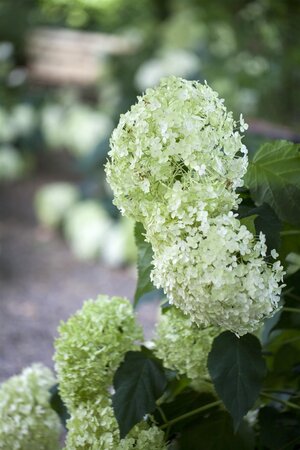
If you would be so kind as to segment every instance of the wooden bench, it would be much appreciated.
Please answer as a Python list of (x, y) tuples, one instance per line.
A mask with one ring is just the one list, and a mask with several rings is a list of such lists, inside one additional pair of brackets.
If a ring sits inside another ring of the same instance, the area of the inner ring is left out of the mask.
[(136, 43), (129, 39), (121, 36), (90, 32), (77, 31), (65, 29), (37, 28), (30, 33), (27, 39), (28, 67), (29, 76), (30, 80), (40, 83), (60, 85), (70, 85), (87, 86), (95, 84), (103, 72), (105, 58), (110, 55), (120, 55), (129, 54), (135, 51), (137, 47)]

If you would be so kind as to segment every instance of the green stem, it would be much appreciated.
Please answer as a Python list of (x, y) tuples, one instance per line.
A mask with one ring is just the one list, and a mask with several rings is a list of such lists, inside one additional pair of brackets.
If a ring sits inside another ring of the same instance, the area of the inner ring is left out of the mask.
[(293, 403), (286, 400), (278, 399), (278, 398), (268, 394), (269, 393), (266, 393), (262, 392), (261, 395), (262, 396), (271, 400), (275, 402), (277, 402), (283, 404), (283, 405), (291, 408), (294, 409), (300, 410), (300, 406), (297, 405)]
[(283, 230), (285, 231), (281, 231), (280, 234), (282, 236), (296, 235), (300, 234), (300, 230)]
[(157, 405), (157, 408), (162, 418), (165, 423), (168, 423), (168, 420), (163, 410)]
[(296, 313), (300, 314), (300, 308), (284, 307), (282, 309), (283, 312), (287, 312)]
[(199, 413), (203, 412), (216, 406), (219, 406), (223, 402), (220, 400), (213, 402), (198, 408), (187, 413), (177, 417), (167, 422), (160, 427), (162, 429), (168, 428), (172, 425), (178, 422), (188, 418)]
[(269, 388), (267, 388), (263, 390), (265, 391), (263, 392), (267, 393), (271, 392), (279, 394), (284, 394), (292, 396), (294, 398), (299, 396), (294, 394), (296, 393), (286, 390), (275, 389)]
[(300, 340), (300, 336), (298, 336), (285, 340), (284, 341), (285, 344), (296, 342)]
[(289, 297), (298, 301), (300, 301), (300, 297), (290, 292), (287, 292), (285, 295)]

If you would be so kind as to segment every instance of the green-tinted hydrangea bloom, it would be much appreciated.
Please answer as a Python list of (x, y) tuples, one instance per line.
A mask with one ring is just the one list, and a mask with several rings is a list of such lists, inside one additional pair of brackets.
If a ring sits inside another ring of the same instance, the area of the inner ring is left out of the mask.
[(185, 375), (193, 382), (194, 386), (202, 386), (204, 381), (208, 377), (207, 364), (207, 358), (214, 338), (220, 333), (220, 329), (213, 327), (199, 327), (194, 323), (177, 308), (171, 307), (162, 314), (156, 327), (155, 348), (155, 353), (158, 358), (162, 359), (165, 367), (176, 371), (181, 375)]
[[(235, 217), (231, 213), (209, 220), (209, 228), (205, 234), (194, 228), (188, 229), (185, 237), (173, 236), (173, 244), (153, 246), (154, 254), (153, 262), (154, 268), (151, 275), (155, 286), (163, 288), (170, 302), (177, 306), (197, 324), (207, 326), (212, 325), (231, 330), (239, 335), (256, 330), (264, 319), (272, 315), (278, 307), (282, 285), (283, 269), (278, 260), (272, 264), (265, 261), (266, 252), (265, 237), (262, 233), (257, 240)], [(276, 252), (272, 251), (272, 256), (277, 258)]]
[(59, 439), (62, 430), (58, 416), (51, 408), (49, 402), (50, 393), (49, 388), (55, 383), (55, 379), (51, 371), (46, 367), (40, 364), (35, 364), (25, 369), (20, 375), (14, 376), (2, 384), (0, 388), (0, 449), (7, 450), (58, 450), (59, 446)]
[[(111, 158), (106, 167), (107, 175), (115, 196), (115, 203), (123, 213), (143, 223), (146, 231), (146, 239), (151, 243), (154, 253), (152, 279), (156, 287), (162, 287), (170, 302), (175, 304), (198, 325), (212, 325), (231, 330), (239, 335), (255, 330), (265, 318), (271, 316), (278, 307), (283, 271), (279, 261), (268, 265), (264, 258), (266, 253), (265, 238), (262, 234), (257, 239), (235, 217), (234, 212), (240, 201), (236, 189), (242, 185), (248, 162), (247, 151), (236, 128), (237, 124), (225, 107), (223, 101), (208, 85), (173, 77), (162, 80), (157, 88), (148, 90), (121, 119), (111, 138)], [(241, 115), (239, 125), (242, 133), (247, 127)]]
[(155, 426), (150, 426), (145, 422), (136, 425), (124, 439), (120, 440), (119, 429), (114, 414), (109, 397), (105, 396), (101, 396), (95, 401), (89, 401), (85, 404), (82, 403), (77, 409), (72, 412), (72, 416), (67, 423), (68, 432), (66, 446), (66, 450), (129, 450), (133, 449), (138, 450), (166, 450), (164, 439), (164, 433)]
[(95, 400), (97, 396), (106, 393), (111, 384), (115, 372), (123, 359), (126, 352), (136, 348), (135, 342), (142, 339), (142, 332), (141, 327), (137, 325), (131, 304), (127, 299), (117, 297), (99, 296), (96, 301), (90, 300), (85, 302), (82, 309), (72, 316), (66, 323), (62, 323), (59, 328), (59, 337), (55, 343), (56, 352), (54, 358), (59, 381), (60, 392), (64, 401), (69, 408), (76, 408), (80, 403), (89, 400)]
[[(158, 232), (162, 224), (174, 222), (183, 226), (201, 221), (206, 214), (213, 215), (228, 211), (237, 206), (238, 198), (235, 189), (243, 184), (242, 179), (247, 167), (247, 151), (241, 140), (241, 136), (236, 129), (237, 125), (216, 92), (207, 85), (174, 77), (163, 78), (159, 86), (154, 89), (149, 89), (127, 113), (121, 116), (119, 124), (112, 134), (111, 143), (110, 160), (106, 165), (107, 178), (114, 192), (114, 202), (124, 214), (143, 223), (147, 230), (149, 225), (156, 226)], [(241, 117), (242, 129), (246, 127)]]

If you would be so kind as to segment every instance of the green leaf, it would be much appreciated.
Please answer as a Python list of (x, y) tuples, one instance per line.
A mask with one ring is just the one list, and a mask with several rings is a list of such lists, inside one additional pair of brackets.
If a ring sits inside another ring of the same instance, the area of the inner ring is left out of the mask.
[(280, 232), (282, 224), (277, 215), (271, 207), (266, 203), (256, 208), (257, 216), (255, 220), (255, 225), (257, 236), (262, 232), (266, 237), (266, 243), (269, 255), (272, 249), (279, 250), (280, 244)]
[(180, 449), (185, 450), (254, 450), (254, 435), (251, 429), (246, 423), (242, 423), (237, 433), (234, 432), (231, 419), (227, 412), (223, 411), (218, 411), (211, 414), (194, 424), (183, 430), (179, 438)]
[[(166, 371), (167, 380), (168, 378), (168, 383), (166, 389), (162, 398), (165, 401), (171, 402), (173, 400), (187, 388), (190, 384), (190, 379), (188, 378), (184, 375), (179, 376), (176, 371), (172, 373), (171, 371), (167, 372)], [(174, 376), (170, 376), (170, 374), (172, 375)]]
[(264, 382), (263, 390), (271, 390), (275, 391), (290, 390), (294, 391), (299, 384), (299, 377), (297, 357), (300, 353), (300, 336), (298, 330), (284, 330), (280, 332), (277, 330), (271, 333), (269, 337), (269, 342), (264, 347), (264, 352), (268, 369), (268, 372)]
[(291, 343), (298, 346), (300, 353), (300, 337), (299, 330), (291, 329), (287, 329), (280, 332), (276, 330), (270, 334), (270, 339), (266, 346), (263, 349), (274, 356), (283, 345)]
[[(250, 231), (255, 234), (259, 235), (261, 231), (266, 237), (266, 243), (269, 255), (272, 249), (279, 250), (280, 242), (280, 231), (282, 226), (281, 222), (276, 214), (272, 208), (266, 203), (265, 203), (258, 207), (252, 206), (240, 205), (238, 212), (240, 221), (245, 224)], [(252, 222), (254, 221), (255, 230), (253, 231), (253, 227)]]
[(56, 384), (50, 388), (50, 403), (51, 407), (58, 415), (64, 427), (66, 426), (66, 422), (70, 417), (70, 416), (65, 405), (62, 400), (59, 393), (59, 386), (60, 385)]
[(231, 332), (227, 331), (221, 334), (214, 340), (211, 351), (208, 357), (208, 369), (217, 392), (233, 419), (235, 429), (237, 429), (242, 419), (247, 412), (253, 405), (259, 394), (266, 371), (264, 360), (262, 356), (260, 341), (254, 336), (250, 334), (245, 335), (239, 338)]
[(293, 224), (300, 224), (300, 145), (285, 141), (274, 141), (262, 145), (255, 154), (249, 165), (248, 171), (245, 178), (245, 183), (249, 187), (252, 197), (258, 205), (265, 203), (269, 204), (275, 211), (281, 220)]
[(138, 271), (138, 277), (137, 286), (134, 298), (134, 308), (138, 303), (138, 302), (143, 295), (154, 290), (155, 288), (152, 283), (150, 279), (150, 274), (153, 268), (152, 264), (153, 254), (151, 244), (145, 241), (145, 229), (141, 223), (136, 223), (135, 228), (135, 239), (137, 247), (138, 257), (137, 265)]
[(284, 412), (282, 413), (271, 407), (268, 406), (261, 409), (259, 413), (260, 436), (262, 444), (271, 450), (296, 450), (300, 443), (300, 416), (294, 412)]
[(120, 433), (120, 437), (124, 438), (134, 425), (141, 421), (146, 414), (154, 411), (156, 406), (156, 400), (161, 397), (167, 384), (167, 380), (163, 369), (158, 360), (149, 356), (143, 352), (135, 351), (130, 351), (126, 353), (125, 359), (116, 372), (114, 379), (114, 383), (115, 393), (112, 398), (115, 415), (119, 425)]
[(257, 218), (257, 214), (252, 214), (254, 215), (250, 215), (241, 219), (240, 220), (241, 224), (245, 225), (248, 230), (254, 235), (256, 234), (255, 223), (255, 219)]

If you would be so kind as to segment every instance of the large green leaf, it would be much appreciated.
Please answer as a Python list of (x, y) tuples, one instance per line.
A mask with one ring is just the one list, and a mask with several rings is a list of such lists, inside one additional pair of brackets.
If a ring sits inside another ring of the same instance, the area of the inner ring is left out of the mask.
[(151, 357), (149, 352), (130, 351), (126, 353), (125, 359), (116, 372), (114, 379), (114, 383), (115, 393), (112, 398), (115, 415), (119, 425), (120, 433), (121, 438), (125, 437), (134, 425), (141, 421), (146, 414), (154, 411), (156, 406), (156, 400), (161, 397), (167, 384), (167, 380), (163, 369), (159, 361)]
[(151, 244), (145, 241), (145, 229), (141, 223), (136, 223), (135, 230), (135, 239), (137, 247), (138, 253), (138, 259), (137, 263), (138, 273), (138, 277), (137, 286), (134, 298), (134, 307), (138, 304), (139, 299), (145, 294), (154, 290), (155, 288), (152, 283), (150, 278), (150, 274), (153, 268), (152, 264), (153, 254)]
[(253, 405), (259, 394), (266, 371), (264, 360), (262, 356), (260, 341), (254, 336), (250, 334), (245, 335), (239, 338), (231, 332), (227, 331), (221, 334), (214, 340), (211, 351), (208, 357), (208, 369), (217, 392), (233, 419), (235, 429), (237, 429), (242, 419), (247, 412)]
[(234, 432), (231, 419), (226, 411), (218, 411), (210, 414), (183, 430), (179, 438), (179, 448), (183, 450), (254, 450), (254, 435), (249, 426), (245, 423), (242, 424), (237, 433)]
[(252, 197), (259, 206), (267, 202), (275, 211), (280, 219), (286, 222), (293, 224), (300, 223), (300, 145), (285, 141), (274, 141), (262, 145), (254, 155), (252, 160), (249, 164), (248, 171), (245, 178), (245, 183), (249, 187)]

